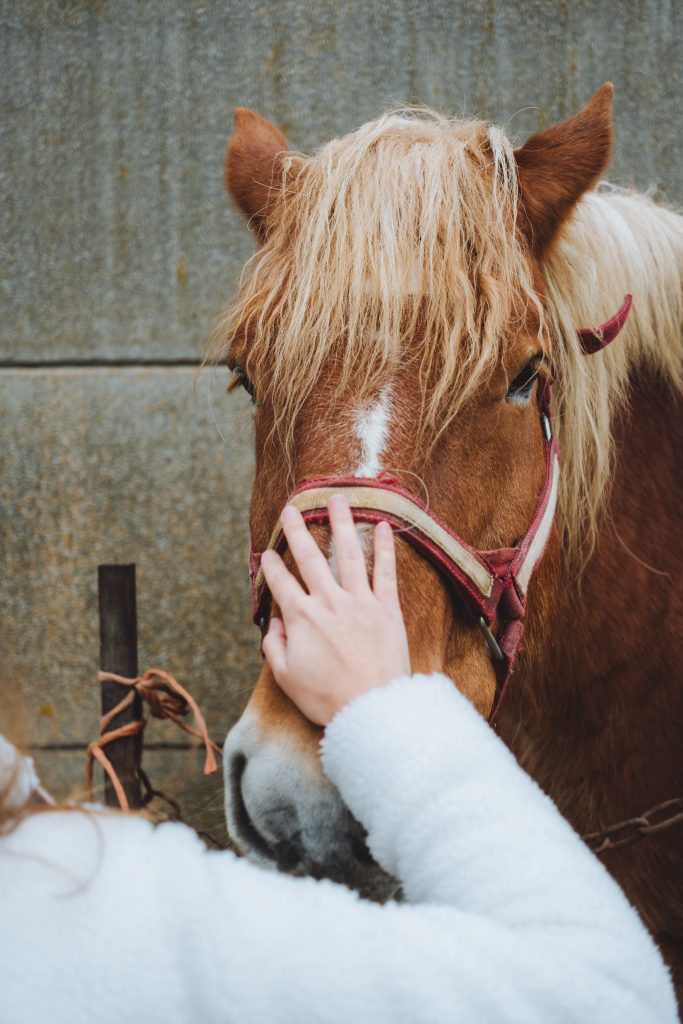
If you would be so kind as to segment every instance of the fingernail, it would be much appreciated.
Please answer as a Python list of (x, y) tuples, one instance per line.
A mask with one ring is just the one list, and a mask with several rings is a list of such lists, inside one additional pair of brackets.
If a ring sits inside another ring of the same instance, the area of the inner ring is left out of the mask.
[(298, 510), (293, 506), (288, 504), (283, 508), (280, 519), (283, 524), (293, 523), (298, 517)]
[(339, 509), (347, 507), (347, 503), (345, 497), (341, 494), (337, 493), (330, 496), (328, 500), (328, 507)]
[(381, 520), (377, 525), (377, 530), (386, 537), (390, 536), (392, 532), (392, 529), (390, 525), (386, 520)]
[(262, 552), (260, 561), (262, 568), (267, 565), (270, 561), (274, 553), (272, 549), (267, 549)]

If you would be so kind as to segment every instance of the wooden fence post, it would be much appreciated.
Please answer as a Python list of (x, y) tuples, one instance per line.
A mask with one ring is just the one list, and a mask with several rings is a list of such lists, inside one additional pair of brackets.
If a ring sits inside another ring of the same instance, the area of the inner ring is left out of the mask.
[[(100, 670), (131, 678), (138, 675), (135, 564), (125, 565), (98, 565), (98, 580), (100, 639)], [(118, 739), (107, 745), (106, 753), (121, 781), (131, 809), (141, 807), (141, 790), (139, 772), (142, 748), (142, 733)], [(102, 682), (101, 687), (102, 713), (107, 713), (127, 694), (128, 688), (112, 682)], [(117, 716), (111, 727), (121, 726), (141, 717), (141, 702), (137, 694), (134, 702)], [(105, 774), (105, 801), (107, 805), (119, 807), (112, 783)]]

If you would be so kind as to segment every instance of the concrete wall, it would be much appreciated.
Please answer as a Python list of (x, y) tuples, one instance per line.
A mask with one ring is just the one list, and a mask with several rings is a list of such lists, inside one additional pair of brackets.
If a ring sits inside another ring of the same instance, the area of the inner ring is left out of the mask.
[[(96, 567), (99, 561), (135, 560), (139, 566), (140, 665), (163, 664), (193, 686), (217, 732), (224, 731), (243, 703), (258, 663), (257, 639), (249, 624), (246, 570), (246, 508), (251, 470), (249, 404), (241, 398), (224, 399), (224, 375), (195, 379), (194, 370), (213, 317), (224, 304), (252, 244), (223, 197), (220, 165), (234, 105), (250, 105), (277, 122), (296, 148), (307, 150), (394, 105), (418, 102), (493, 118), (519, 137), (574, 112), (602, 80), (613, 79), (618, 142), (612, 176), (617, 182), (655, 185), (680, 202), (683, 149), (680, 64), (683, 6), (655, 0), (508, 0), (423, 0), (224, 2), (113, 0), (4, 0), (0, 4), (0, 73), (3, 77), (0, 160), (0, 241), (3, 311), (0, 320), (0, 386), (2, 397), (2, 521), (1, 636), (4, 674), (20, 687), (28, 735), (34, 744), (84, 744), (96, 731), (98, 713)], [(40, 755), (44, 771), (59, 789), (80, 778), (80, 753), (64, 750)]]

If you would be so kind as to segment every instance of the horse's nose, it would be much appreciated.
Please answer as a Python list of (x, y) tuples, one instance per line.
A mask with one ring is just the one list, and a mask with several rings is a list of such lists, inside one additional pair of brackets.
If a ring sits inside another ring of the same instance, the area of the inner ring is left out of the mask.
[(242, 848), (275, 864), (281, 871), (294, 872), (304, 859), (304, 850), (295, 806), (290, 802), (281, 800), (275, 805), (268, 806), (262, 817), (261, 829), (257, 828), (249, 812), (245, 790), (245, 785), (248, 760), (244, 752), (238, 751), (230, 756), (226, 781), (227, 785), (229, 829), (233, 837)]

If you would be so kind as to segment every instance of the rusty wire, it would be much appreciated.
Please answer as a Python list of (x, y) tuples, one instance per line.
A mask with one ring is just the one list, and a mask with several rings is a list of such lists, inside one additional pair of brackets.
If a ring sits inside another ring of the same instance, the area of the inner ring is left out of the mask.
[(663, 802), (649, 809), (639, 816), (624, 820), (602, 830), (582, 835), (583, 840), (595, 854), (599, 854), (631, 845), (671, 827), (683, 823), (683, 795)]
[[(141, 677), (127, 679), (108, 673), (99, 672), (99, 678), (112, 680), (130, 687), (130, 692), (115, 708), (102, 718), (100, 728), (100, 740), (89, 745), (89, 785), (92, 785), (92, 759), (103, 753), (100, 747), (110, 740), (126, 734), (142, 731), (145, 720), (139, 720), (112, 732), (106, 731), (112, 720), (133, 698), (133, 690), (137, 691), (149, 704), (151, 712), (155, 717), (168, 718), (187, 732), (204, 740), (207, 752), (206, 772), (215, 770), (214, 751), (220, 755), (220, 749), (209, 737), (206, 725), (199, 709), (191, 695), (169, 674), (157, 669), (151, 669)], [(683, 795), (656, 805), (639, 815), (619, 822), (600, 830), (584, 834), (581, 838), (596, 855), (626, 847), (683, 822)], [(218, 849), (231, 848), (210, 832), (195, 828), (184, 817), (178, 802), (153, 786), (144, 770), (139, 766), (138, 775), (143, 787), (142, 806), (147, 807), (154, 798), (161, 799), (169, 809), (167, 819), (189, 825), (199, 835)], [(201, 729), (189, 727), (179, 719), (192, 708)], [(117, 792), (123, 790), (114, 769), (103, 765), (117, 785)], [(123, 810), (128, 810), (126, 795), (118, 795)]]
[(155, 798), (163, 801), (169, 809), (166, 814), (166, 820), (185, 824), (208, 842), (220, 850), (230, 849), (231, 847), (207, 830), (198, 828), (186, 819), (183, 815), (180, 805), (177, 800), (167, 795), (162, 791), (153, 787), (146, 772), (140, 767), (137, 772), (143, 788), (141, 807), (147, 807)]

